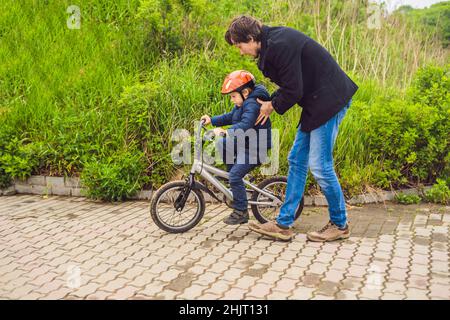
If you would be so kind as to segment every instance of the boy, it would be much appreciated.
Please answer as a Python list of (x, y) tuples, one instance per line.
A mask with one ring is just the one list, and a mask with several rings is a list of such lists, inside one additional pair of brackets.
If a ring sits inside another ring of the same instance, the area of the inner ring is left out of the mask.
[[(218, 136), (222, 135), (227, 137), (222, 142), (224, 149), (222, 154), (229, 173), (229, 181), (231, 186), (233, 197), (233, 211), (230, 216), (224, 219), (225, 223), (231, 225), (242, 224), (248, 222), (249, 216), (247, 208), (248, 204), (246, 190), (243, 181), (243, 177), (254, 168), (261, 164), (266, 158), (268, 149), (271, 148), (271, 124), (270, 119), (263, 124), (255, 125), (257, 119), (260, 111), (260, 104), (256, 101), (259, 99), (265, 101), (269, 100), (270, 96), (265, 87), (261, 85), (255, 85), (255, 78), (251, 73), (244, 70), (239, 70), (231, 73), (226, 77), (222, 86), (221, 94), (229, 94), (231, 100), (235, 105), (231, 112), (210, 118), (208, 115), (201, 116), (206, 125), (210, 123), (214, 126), (219, 127), (228, 125), (232, 125), (227, 131), (222, 128), (215, 128), (214, 133)], [(257, 155), (253, 154), (256, 148)]]

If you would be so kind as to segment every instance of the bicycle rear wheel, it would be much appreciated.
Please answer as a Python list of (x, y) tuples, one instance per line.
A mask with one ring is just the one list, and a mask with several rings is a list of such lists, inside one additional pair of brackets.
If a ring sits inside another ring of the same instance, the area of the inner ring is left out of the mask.
[[(275, 177), (264, 180), (257, 185), (258, 188), (270, 193), (275, 196), (280, 200), (282, 205), (283, 201), (284, 202), (287, 184), (287, 178), (283, 176), (278, 176), (280, 177)], [(261, 223), (265, 223), (269, 221), (274, 221), (278, 215), (280, 210), (281, 205), (280, 206), (272, 206), (261, 204), (252, 204), (251, 207), (253, 214), (257, 220)], [(251, 201), (258, 202), (272, 202), (273, 200), (261, 193), (255, 190), (252, 196)], [(303, 196), (295, 213), (294, 219), (297, 220), (301, 213), (303, 209), (304, 205), (304, 198)]]

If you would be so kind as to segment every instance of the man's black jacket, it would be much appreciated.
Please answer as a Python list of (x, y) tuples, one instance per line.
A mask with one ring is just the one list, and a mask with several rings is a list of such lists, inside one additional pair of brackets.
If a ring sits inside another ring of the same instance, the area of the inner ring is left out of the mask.
[(275, 27), (263, 26), (261, 42), (261, 49), (259, 55), (258, 67), (264, 75), (280, 87), (272, 96), (272, 105), (277, 113), (283, 114), (294, 105), (298, 103), (303, 109), (300, 122), (302, 131), (308, 132), (317, 128), (325, 123), (342, 109), (346, 105), (359, 87), (347, 76), (327, 50), (315, 41), (299, 31), (286, 27)]

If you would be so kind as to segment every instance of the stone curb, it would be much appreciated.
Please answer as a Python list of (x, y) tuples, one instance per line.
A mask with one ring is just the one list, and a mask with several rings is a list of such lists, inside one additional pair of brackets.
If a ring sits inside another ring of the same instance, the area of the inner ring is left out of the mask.
[[(17, 194), (57, 195), (64, 196), (85, 197), (83, 185), (78, 177), (60, 177), (38, 176), (32, 176), (24, 181), (23, 180), (15, 179), (12, 186), (5, 189), (0, 189), (0, 196), (5, 195), (5, 196)], [(346, 201), (350, 205), (377, 203), (394, 200), (396, 194), (402, 193), (405, 194), (420, 194), (422, 191), (417, 188), (412, 188), (395, 191), (379, 191), (372, 193), (357, 195)], [(305, 196), (305, 206), (327, 206), (327, 201), (323, 195), (316, 195), (314, 196)], [(140, 190), (135, 196), (131, 197), (131, 200), (150, 200), (154, 190)], [(206, 202), (218, 202), (207, 194), (204, 194)], [(423, 191), (429, 190), (432, 187), (428, 186), (423, 188)]]

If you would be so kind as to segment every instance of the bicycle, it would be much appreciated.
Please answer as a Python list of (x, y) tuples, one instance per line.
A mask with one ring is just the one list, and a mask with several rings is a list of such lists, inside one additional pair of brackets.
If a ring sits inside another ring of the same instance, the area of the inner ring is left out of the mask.
[[(228, 172), (215, 167), (204, 162), (198, 151), (200, 143), (202, 148), (204, 141), (208, 140), (208, 132), (201, 138), (204, 121), (200, 121), (195, 140), (197, 152), (189, 174), (186, 179), (166, 183), (157, 190), (151, 200), (150, 209), (152, 219), (159, 228), (170, 233), (180, 233), (188, 231), (197, 225), (204, 215), (206, 204), (203, 192), (220, 202), (231, 207), (233, 198), (231, 190), (220, 181), (227, 181), (229, 177)], [(252, 178), (248, 173), (243, 180), (248, 192), (252, 192), (248, 203), (254, 216), (261, 224), (275, 219), (284, 200), (285, 189), (287, 185), (287, 178), (283, 176), (276, 176), (264, 180), (257, 185), (252, 184)], [(215, 187), (223, 195), (222, 199), (204, 184), (194, 179), (197, 174)], [(303, 197), (295, 214), (295, 220), (299, 217), (303, 209), (304, 203)]]

